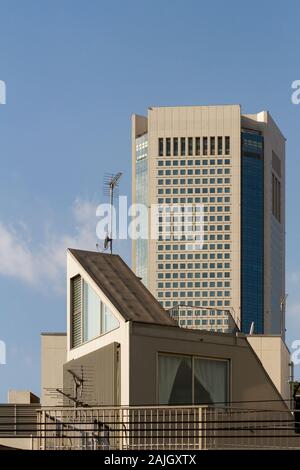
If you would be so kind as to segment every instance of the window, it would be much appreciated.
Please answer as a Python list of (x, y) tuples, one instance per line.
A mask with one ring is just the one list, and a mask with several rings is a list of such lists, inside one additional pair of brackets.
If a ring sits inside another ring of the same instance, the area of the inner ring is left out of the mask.
[(176, 405), (183, 404), (192, 404), (192, 362), (190, 357), (186, 356), (175, 356), (159, 355), (159, 404), (165, 404), (169, 405), (176, 404)]
[(163, 156), (163, 138), (159, 138), (158, 141), (158, 152), (159, 156)]
[(221, 136), (218, 136), (218, 155), (222, 155), (223, 151), (223, 144), (222, 142), (223, 140)]
[(82, 341), (81, 332), (82, 328), (81, 323), (81, 296), (82, 298), (81, 291), (81, 276), (77, 276), (71, 279), (71, 323), (72, 327), (71, 338), (72, 336), (71, 346), (72, 348), (76, 347), (80, 345)]
[(85, 342), (90, 340), (100, 335), (100, 326), (101, 306), (101, 302), (99, 297), (87, 282), (83, 281), (83, 341)]
[(281, 185), (279, 180), (273, 172), (272, 175), (272, 212), (274, 216), (279, 221), (277, 222), (281, 222)]
[(166, 155), (169, 156), (171, 155), (171, 140), (170, 138), (166, 138)]
[(174, 138), (173, 141), (173, 154), (174, 156), (178, 156), (178, 138)]
[(215, 155), (215, 137), (210, 137), (210, 155)]
[(188, 137), (188, 155), (191, 156), (193, 155), (193, 139), (192, 137)]
[(229, 155), (230, 153), (230, 138), (231, 137), (227, 136), (225, 138), (225, 155)]
[(185, 145), (185, 140), (187, 140), (183, 137), (182, 136), (180, 140), (181, 144), (181, 156), (185, 156), (186, 152)]
[(166, 405), (216, 404), (221, 405), (228, 403), (228, 361), (224, 360), (216, 360), (192, 356), (169, 355), (161, 354), (158, 361), (159, 373), (159, 405)]
[(108, 306), (102, 302), (100, 298), (90, 285), (78, 275), (71, 279), (71, 347), (73, 348), (77, 347), (86, 342), (103, 334), (113, 330), (119, 327), (119, 322), (110, 310)]
[(203, 137), (203, 155), (207, 155), (208, 147), (207, 137)]
[(200, 137), (196, 137), (195, 142), (196, 146), (195, 151), (196, 156), (199, 156), (200, 154)]

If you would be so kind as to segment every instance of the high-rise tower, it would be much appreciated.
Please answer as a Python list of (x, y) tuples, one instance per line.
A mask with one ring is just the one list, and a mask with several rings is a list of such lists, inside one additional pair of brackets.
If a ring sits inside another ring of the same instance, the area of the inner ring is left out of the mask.
[[(133, 202), (145, 205), (147, 209), (140, 221), (148, 226), (148, 238), (133, 240), (133, 269), (166, 309), (180, 312), (180, 322), (182, 326), (221, 331), (228, 331), (228, 310), (232, 314), (241, 330), (248, 333), (253, 321), (255, 333), (284, 334), (285, 254), (285, 139), (268, 112), (243, 116), (239, 105), (221, 106), (150, 107), (147, 117), (133, 115), (132, 126)], [(184, 221), (196, 238), (200, 219), (202, 224), (202, 244), (196, 243), (184, 236), (178, 237), (178, 223), (182, 206), (188, 207)], [(151, 237), (154, 221), (158, 221), (158, 237)], [(160, 212), (158, 219), (153, 216), (158, 206)]]

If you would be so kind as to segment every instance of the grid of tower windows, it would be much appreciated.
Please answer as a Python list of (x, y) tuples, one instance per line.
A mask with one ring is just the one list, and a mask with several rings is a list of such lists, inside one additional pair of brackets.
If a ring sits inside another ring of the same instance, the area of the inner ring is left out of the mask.
[[(181, 326), (222, 331), (228, 331), (228, 311), (231, 305), (231, 237), (230, 227), (232, 215), (231, 202), (231, 177), (230, 136), (211, 136), (209, 137), (167, 137), (158, 139), (157, 177), (157, 202), (159, 206), (159, 217), (157, 251), (157, 296), (162, 305), (167, 309), (172, 309), (178, 305), (190, 306), (193, 313), (179, 320)], [(197, 238), (197, 231), (201, 230), (201, 244), (192, 243), (180, 226), (182, 219), (180, 210), (181, 206), (188, 206), (188, 210), (184, 215), (185, 228)]]

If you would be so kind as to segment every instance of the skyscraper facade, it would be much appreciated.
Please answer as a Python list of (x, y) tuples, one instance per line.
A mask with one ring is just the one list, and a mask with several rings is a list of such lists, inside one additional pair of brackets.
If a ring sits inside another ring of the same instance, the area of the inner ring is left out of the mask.
[[(147, 228), (148, 235), (133, 240), (132, 261), (134, 271), (161, 303), (183, 326), (224, 332), (228, 331), (232, 317), (243, 332), (249, 333), (251, 326), (255, 333), (284, 334), (285, 256), (285, 139), (268, 112), (247, 115), (241, 114), (240, 105), (218, 106), (150, 107), (147, 116), (132, 115), (132, 195), (133, 203), (142, 205), (148, 209), (141, 212), (139, 223)], [(179, 230), (184, 221), (185, 231)]]

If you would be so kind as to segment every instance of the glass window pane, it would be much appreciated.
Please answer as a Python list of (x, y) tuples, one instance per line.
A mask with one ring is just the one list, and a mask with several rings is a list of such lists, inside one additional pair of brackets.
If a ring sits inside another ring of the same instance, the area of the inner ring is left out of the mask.
[(190, 137), (188, 139), (188, 155), (191, 156), (193, 155), (193, 139), (194, 138)]
[(83, 331), (84, 341), (88, 341), (100, 335), (100, 320), (101, 302), (98, 296), (87, 282), (84, 281), (83, 304), (84, 304), (83, 313)]
[(230, 153), (230, 138), (231, 137), (227, 136), (225, 138), (225, 155), (229, 155)]
[(203, 137), (203, 155), (207, 155), (207, 152), (208, 148), (207, 150), (208, 144), (207, 137)]
[(163, 156), (163, 138), (159, 138), (158, 141), (158, 152), (159, 156)]
[(185, 150), (185, 138), (183, 137), (182, 136), (180, 141), (181, 143), (181, 156), (185, 156), (186, 151)]
[(178, 156), (178, 138), (174, 138), (173, 141), (173, 154), (174, 156)]
[(119, 322), (115, 316), (112, 313), (108, 307), (104, 304), (103, 305), (103, 310), (102, 329), (102, 333), (106, 333), (115, 329), (119, 327)]
[(222, 136), (218, 136), (218, 155), (222, 155), (223, 151), (223, 140)]
[(196, 137), (195, 141), (196, 143), (196, 147), (195, 152), (197, 156), (200, 155), (200, 137)]
[(166, 155), (169, 156), (171, 155), (171, 140), (170, 138), (166, 138)]
[(192, 404), (192, 361), (190, 357), (178, 356), (171, 356), (161, 355), (159, 358), (159, 404), (168, 405), (175, 405), (184, 404), (188, 405)]
[(195, 404), (218, 404), (221, 406), (228, 401), (228, 361), (217, 361), (215, 360), (195, 358), (194, 361), (194, 396)]
[(210, 137), (210, 155), (215, 155), (215, 137)]

